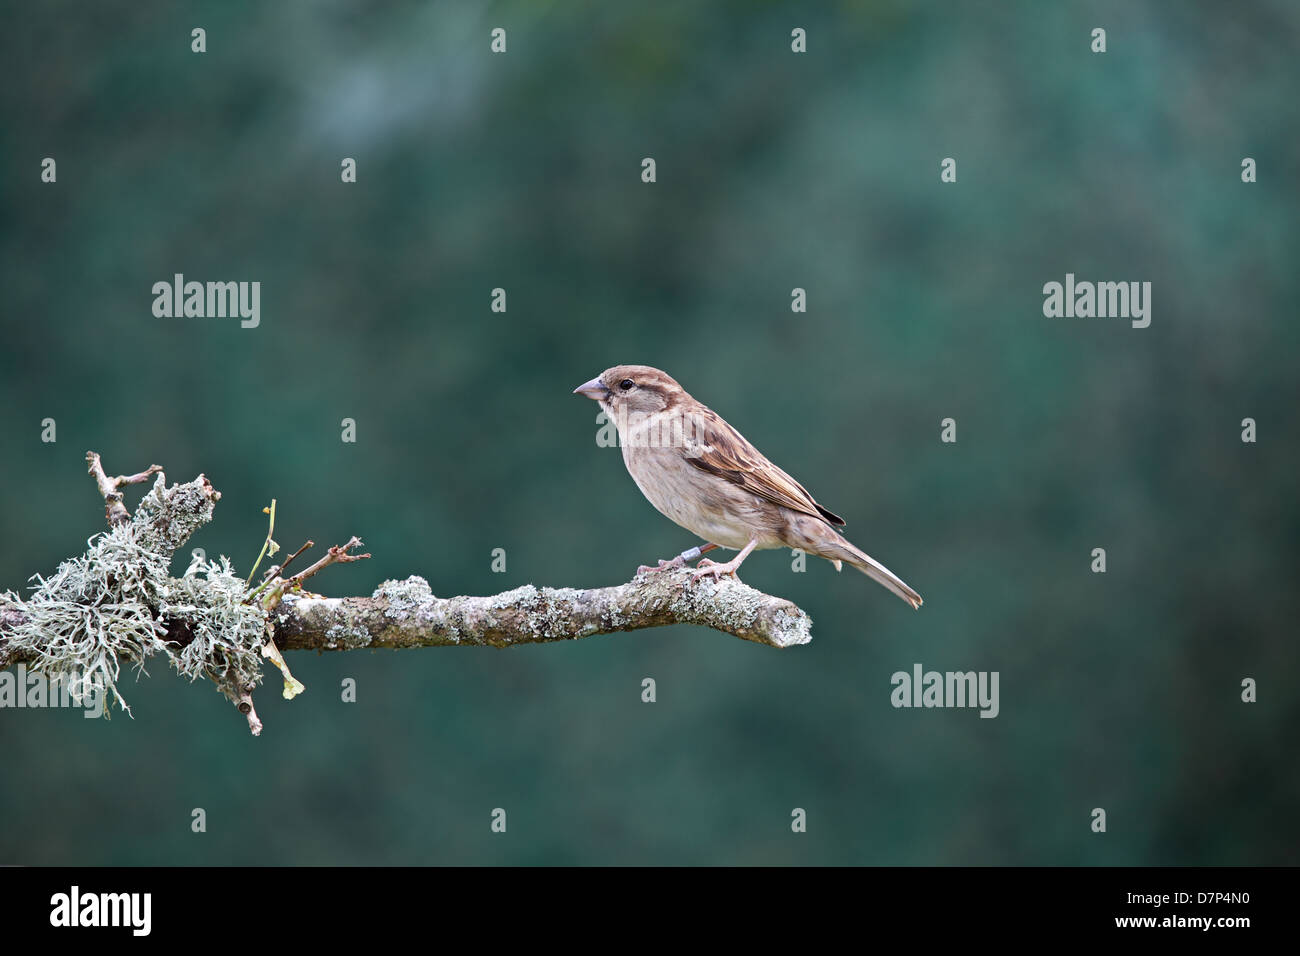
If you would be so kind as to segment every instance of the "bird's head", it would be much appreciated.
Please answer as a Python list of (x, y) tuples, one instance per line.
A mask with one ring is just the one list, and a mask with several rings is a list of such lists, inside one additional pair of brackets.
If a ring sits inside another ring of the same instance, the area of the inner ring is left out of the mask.
[(625, 420), (629, 416), (646, 416), (670, 409), (690, 397), (673, 378), (662, 371), (648, 366), (634, 365), (621, 365), (607, 369), (598, 376), (575, 389), (573, 394), (580, 394), (597, 401), (614, 421)]

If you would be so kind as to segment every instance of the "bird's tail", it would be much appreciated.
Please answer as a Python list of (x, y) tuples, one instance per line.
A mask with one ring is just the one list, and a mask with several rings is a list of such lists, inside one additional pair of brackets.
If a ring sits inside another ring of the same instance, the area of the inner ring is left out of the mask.
[(863, 552), (846, 539), (837, 535), (837, 541), (821, 541), (819, 550), (823, 556), (834, 562), (838, 568), (840, 560), (846, 561), (905, 601), (915, 610), (923, 604), (921, 596), (887, 568)]

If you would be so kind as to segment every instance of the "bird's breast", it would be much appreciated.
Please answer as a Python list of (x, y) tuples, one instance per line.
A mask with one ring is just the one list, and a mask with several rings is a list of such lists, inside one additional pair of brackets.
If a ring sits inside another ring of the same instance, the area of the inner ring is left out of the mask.
[(710, 542), (732, 549), (743, 548), (764, 525), (763, 512), (765, 503), (736, 486), (697, 468), (688, 461), (680, 448), (646, 447), (624, 441), (623, 446), (624, 461), (631, 476), (644, 495), (655, 508), (675, 523)]

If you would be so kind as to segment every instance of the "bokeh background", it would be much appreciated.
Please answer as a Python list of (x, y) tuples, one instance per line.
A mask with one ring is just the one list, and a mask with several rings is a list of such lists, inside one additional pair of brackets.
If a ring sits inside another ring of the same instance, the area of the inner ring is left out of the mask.
[[(596, 407), (569, 390), (613, 363), (664, 367), (848, 520), (848, 535), (925, 595), (918, 613), (859, 575), (765, 551), (744, 565), (745, 581), (799, 602), (815, 619), (812, 645), (780, 652), (688, 626), (527, 648), (291, 655), (307, 694), (285, 703), (273, 672), (259, 694), (261, 739), (210, 685), (182, 683), (161, 664), (126, 690), (135, 716), (88, 722), (78, 711), (0, 711), (0, 863), (1293, 864), (1300, 861), (1297, 660), (1297, 126), (1300, 8), (1291, 2), (1043, 4), (996, 4), (212, 3), (6, 4), (0, 105), (0, 410), (0, 587), (24, 589), (104, 525), (82, 456), (98, 449), (113, 473), (161, 463), (173, 481), (205, 473), (224, 494), (214, 522), (190, 543), (248, 570), (266, 530), (262, 507), (277, 498), (279, 542), (363, 540), (375, 557), (317, 578), (326, 594), (368, 594), (382, 579), (420, 573), (439, 595), (620, 583), (640, 564), (696, 543), (645, 503), (614, 450), (596, 447)], [(891, 673), (924, 667), (1001, 672), (1001, 716), (890, 707)], [(178, 272), (197, 280), (260, 280), (262, 325), (246, 331), (233, 319), (154, 319), (151, 285)], [(1153, 322), (1043, 318), (1041, 287), (1065, 277), (1153, 282)], [(58, 184), (39, 182), (43, 157), (57, 158)], [(357, 159), (358, 183), (340, 183), (341, 158)], [(508, 810), (508, 833), (489, 832), (492, 808)], [(958, 183), (940, 183), (942, 158), (958, 160)], [(1108, 573), (1090, 572), (1092, 548), (1107, 548)], [(339, 701), (343, 677), (359, 681), (355, 705)], [(807, 29), (808, 53), (790, 52), (792, 28)], [(1091, 832), (1091, 808), (1107, 809), (1108, 833)], [(1258, 703), (1240, 701), (1242, 678), (1258, 680)], [(1244, 156), (1258, 161), (1258, 184), (1241, 183)], [(792, 288), (807, 289), (808, 313), (791, 313)], [(488, 50), (496, 26), (507, 28), (507, 54)], [(793, 807), (808, 811), (808, 833), (791, 833)], [(191, 833), (192, 808), (207, 810), (208, 833)], [(958, 442), (940, 442), (942, 418), (957, 420)], [(190, 52), (194, 26), (207, 29), (207, 53)], [(489, 311), (494, 287), (507, 289), (508, 312)], [(1246, 416), (1258, 420), (1259, 442), (1239, 440)], [(658, 702), (641, 703), (642, 678), (657, 680)], [(1107, 29), (1107, 53), (1089, 51), (1096, 26)], [(658, 182), (640, 182), (645, 156), (656, 158)], [(339, 440), (344, 417), (357, 420), (357, 443)], [(491, 549), (506, 549), (507, 572), (491, 572)], [(57, 442), (40, 441), (42, 419), (57, 421)]]

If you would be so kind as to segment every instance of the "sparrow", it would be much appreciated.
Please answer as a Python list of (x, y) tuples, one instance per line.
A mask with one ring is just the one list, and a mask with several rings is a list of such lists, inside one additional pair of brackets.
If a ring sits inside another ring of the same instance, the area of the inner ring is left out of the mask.
[(713, 410), (696, 400), (665, 372), (645, 365), (623, 365), (610, 368), (573, 391), (596, 401), (617, 428), (625, 465), (642, 493), (658, 511), (709, 544), (686, 551), (670, 562), (660, 560), (658, 568), (675, 567), (717, 547), (740, 551), (733, 560), (720, 564), (704, 558), (693, 572), (694, 577), (733, 575), (754, 549), (793, 548), (828, 559), (839, 570), (846, 561), (917, 609), (923, 599), (896, 575), (848, 541), (836, 530), (846, 524), (842, 518), (818, 504), (802, 485), (768, 459)]

